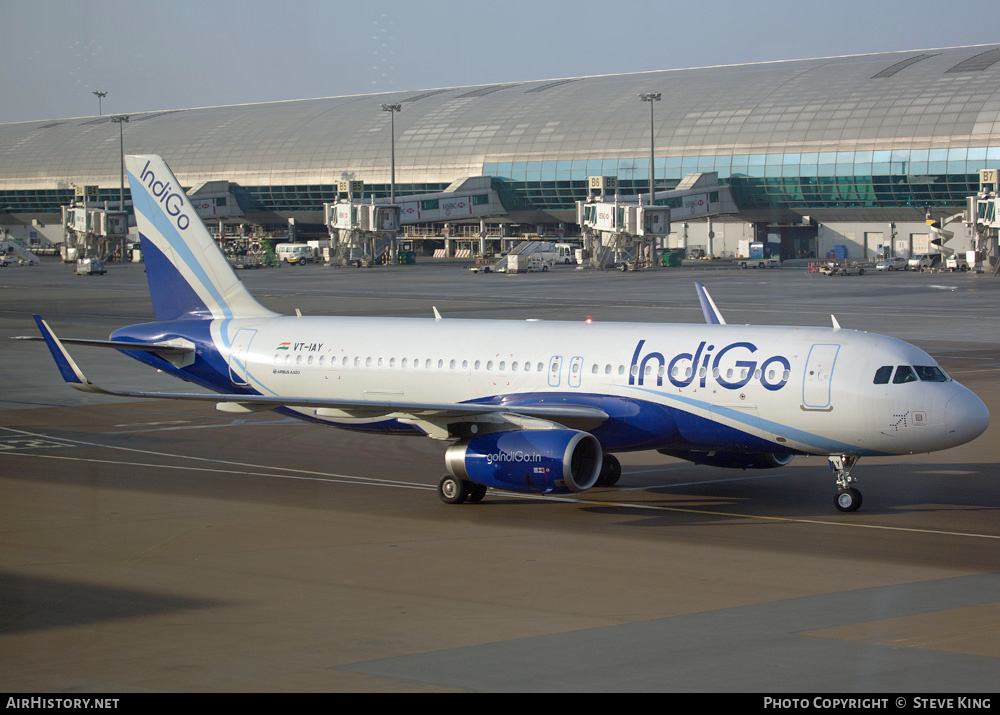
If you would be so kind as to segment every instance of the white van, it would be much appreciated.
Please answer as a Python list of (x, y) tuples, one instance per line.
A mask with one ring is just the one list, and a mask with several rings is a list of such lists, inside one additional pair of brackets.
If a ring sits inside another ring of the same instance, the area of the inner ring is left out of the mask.
[(570, 264), (576, 261), (575, 250), (578, 246), (568, 243), (564, 243), (542, 242), (541, 247), (532, 254), (541, 258), (554, 264)]
[(277, 257), (280, 261), (284, 261), (292, 265), (304, 265), (315, 258), (315, 248), (307, 244), (295, 243), (282, 243), (276, 245), (275, 249)]
[(576, 251), (579, 247), (579, 245), (570, 243), (555, 243), (555, 249), (558, 255), (559, 256), (555, 259), (557, 263), (570, 264), (576, 262)]
[(957, 252), (946, 259), (946, 268), (952, 272), (959, 271), (965, 272), (975, 265), (975, 251), (970, 251), (963, 253)]
[(941, 257), (940, 254), (919, 254), (911, 257), (908, 261), (907, 270), (914, 271), (922, 271), (926, 269), (934, 268), (939, 266)]

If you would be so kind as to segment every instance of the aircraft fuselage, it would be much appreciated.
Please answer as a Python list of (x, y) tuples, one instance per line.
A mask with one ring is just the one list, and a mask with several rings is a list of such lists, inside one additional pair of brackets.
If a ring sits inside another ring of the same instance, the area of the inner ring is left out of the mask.
[[(227, 393), (420, 403), (500, 403), (515, 406), (560, 402), (599, 407), (610, 416), (605, 423), (591, 430), (606, 451), (685, 449), (812, 454), (892, 455), (934, 451), (961, 444), (980, 432), (988, 415), (976, 395), (945, 375), (927, 353), (901, 340), (849, 330), (763, 326), (385, 318), (317, 317), (279, 317), (263, 319), (161, 322), (120, 329), (111, 337), (151, 342), (182, 338), (198, 344), (194, 363), (179, 368), (152, 354), (129, 352), (131, 356), (208, 388)], [(422, 434), (415, 426), (382, 417), (371, 418), (305, 408), (291, 408), (297, 416), (347, 428)], [(893, 381), (901, 366), (913, 372), (911, 380)], [(878, 373), (889, 368), (889, 380), (879, 381)]]

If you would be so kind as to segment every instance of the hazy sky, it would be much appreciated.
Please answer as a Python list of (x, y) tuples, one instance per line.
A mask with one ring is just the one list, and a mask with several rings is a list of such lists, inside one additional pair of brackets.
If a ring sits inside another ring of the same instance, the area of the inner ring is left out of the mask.
[(91, 91), (105, 89), (104, 114), (479, 84), (977, 44), (997, 42), (997, 0), (744, 0), (684, 1), (500, 0), (494, 3), (465, 0), (355, 0), (351, 2), (299, 0), (0, 0), (4, 32), (0, 46), (0, 122), (97, 115), (98, 101)]

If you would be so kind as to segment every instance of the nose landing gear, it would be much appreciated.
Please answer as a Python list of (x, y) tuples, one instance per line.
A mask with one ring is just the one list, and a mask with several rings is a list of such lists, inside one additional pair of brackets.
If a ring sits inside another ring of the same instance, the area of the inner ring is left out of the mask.
[(859, 459), (857, 455), (831, 455), (829, 458), (830, 468), (837, 472), (837, 482), (838, 488), (834, 502), (838, 510), (845, 512), (852, 512), (858, 510), (862, 504), (863, 498), (861, 492), (850, 485), (857, 480), (851, 477), (851, 471)]

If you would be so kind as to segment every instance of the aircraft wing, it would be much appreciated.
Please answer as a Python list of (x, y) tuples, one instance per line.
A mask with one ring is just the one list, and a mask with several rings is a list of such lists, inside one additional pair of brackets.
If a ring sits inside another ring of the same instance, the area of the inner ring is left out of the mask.
[[(63, 343), (40, 316), (34, 315), (35, 320), (64, 380), (78, 390), (109, 395), (134, 398), (190, 400), (216, 403), (219, 410), (233, 412), (248, 412), (279, 407), (310, 408), (320, 417), (363, 418), (382, 417), (415, 425), (433, 437), (444, 439), (448, 434), (447, 424), (451, 422), (507, 423), (520, 428), (529, 427), (536, 428), (571, 426), (581, 429), (592, 429), (608, 419), (608, 413), (593, 407), (562, 404), (542, 405), (509, 405), (490, 403), (427, 403), (256, 395), (237, 393), (183, 393), (116, 390), (102, 387), (90, 381), (69, 354)], [(131, 342), (79, 340), (79, 344), (97, 344), (125, 349), (144, 349)]]

